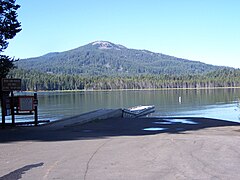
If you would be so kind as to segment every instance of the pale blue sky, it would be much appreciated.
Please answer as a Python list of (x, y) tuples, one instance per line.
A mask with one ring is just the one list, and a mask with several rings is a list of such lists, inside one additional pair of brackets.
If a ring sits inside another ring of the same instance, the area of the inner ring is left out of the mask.
[(22, 25), (22, 31), (11, 41), (5, 54), (19, 58), (24, 58), (40, 56), (50, 52), (59, 52), (69, 50), (97, 40), (104, 40), (123, 45), (129, 48), (140, 49), (146, 49), (151, 51), (170, 55), (191, 60), (201, 61), (209, 64), (230, 66), (240, 68), (240, 0), (38, 0), (16, 0), (22, 6), (18, 11), (18, 18)]

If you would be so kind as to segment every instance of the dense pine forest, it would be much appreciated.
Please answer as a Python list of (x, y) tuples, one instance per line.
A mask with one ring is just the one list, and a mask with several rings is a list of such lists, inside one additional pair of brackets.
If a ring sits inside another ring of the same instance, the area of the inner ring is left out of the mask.
[(128, 76), (88, 76), (76, 75), (43, 73), (31, 70), (27, 70), (17, 69), (13, 70), (9, 75), (9, 77), (20, 78), (22, 79), (22, 90), (26, 91), (39, 90), (49, 91), (50, 90), (103, 90), (126, 89), (150, 89), (173, 88), (205, 88), (228, 87), (240, 87), (240, 69), (229, 69), (227, 68), (200, 75), (182, 75), (178, 76), (174, 75), (150, 75)]

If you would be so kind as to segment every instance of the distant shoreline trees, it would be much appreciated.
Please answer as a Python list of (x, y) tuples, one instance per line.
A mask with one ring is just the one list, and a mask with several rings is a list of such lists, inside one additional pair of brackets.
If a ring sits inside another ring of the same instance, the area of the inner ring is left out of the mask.
[(16, 69), (10, 72), (11, 77), (22, 78), (22, 90), (26, 91), (41, 90), (45, 91), (62, 90), (104, 90), (127, 89), (152, 89), (175, 88), (199, 88), (240, 87), (240, 70), (234, 70), (224, 69), (208, 73), (204, 75), (183, 75), (179, 76), (163, 75), (150, 75), (128, 76), (92, 76), (94, 77), (87, 76), (75, 75), (53, 74), (41, 73), (36, 71), (28, 70)]

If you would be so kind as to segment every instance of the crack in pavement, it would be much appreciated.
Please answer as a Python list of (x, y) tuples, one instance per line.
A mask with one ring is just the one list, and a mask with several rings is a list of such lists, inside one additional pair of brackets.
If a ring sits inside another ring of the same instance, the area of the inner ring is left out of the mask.
[(99, 146), (91, 156), (88, 161), (87, 164), (86, 169), (84, 175), (84, 180), (86, 180), (87, 175), (89, 168), (90, 163), (94, 157), (102, 147), (106, 145), (107, 143), (111, 141), (111, 140), (112, 139), (108, 140)]

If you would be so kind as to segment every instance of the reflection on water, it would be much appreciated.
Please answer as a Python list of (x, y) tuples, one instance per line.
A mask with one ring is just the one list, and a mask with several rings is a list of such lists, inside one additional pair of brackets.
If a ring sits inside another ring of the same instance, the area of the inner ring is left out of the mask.
[(151, 128), (145, 128), (142, 130), (147, 131), (162, 131), (168, 129), (166, 128), (158, 128), (154, 127), (156, 128), (153, 127)]
[[(198, 116), (238, 121), (240, 113), (237, 100), (240, 98), (240, 89), (206, 89), (202, 90), (135, 90), (88, 92), (83, 91), (81, 92), (38, 92), (39, 104), (39, 120), (50, 120), (52, 121), (98, 109), (107, 108), (125, 108), (140, 105), (155, 105), (155, 112), (152, 116), (159, 116), (163, 117), (170, 116)], [(33, 120), (33, 116), (17, 116), (19, 121), (26, 120)], [(179, 97), (181, 97), (181, 101), (179, 101)]]
[(233, 122), (240, 122), (240, 113), (238, 109), (236, 107), (236, 103), (232, 102), (229, 102), (229, 104), (223, 104), (209, 105), (199, 109), (200, 110), (195, 109), (183, 111), (184, 112), (180, 112), (175, 116), (180, 116), (197, 117), (201, 117), (210, 118), (227, 120)]
[(167, 124), (168, 125), (173, 123), (170, 122), (152, 122), (155, 124)]

